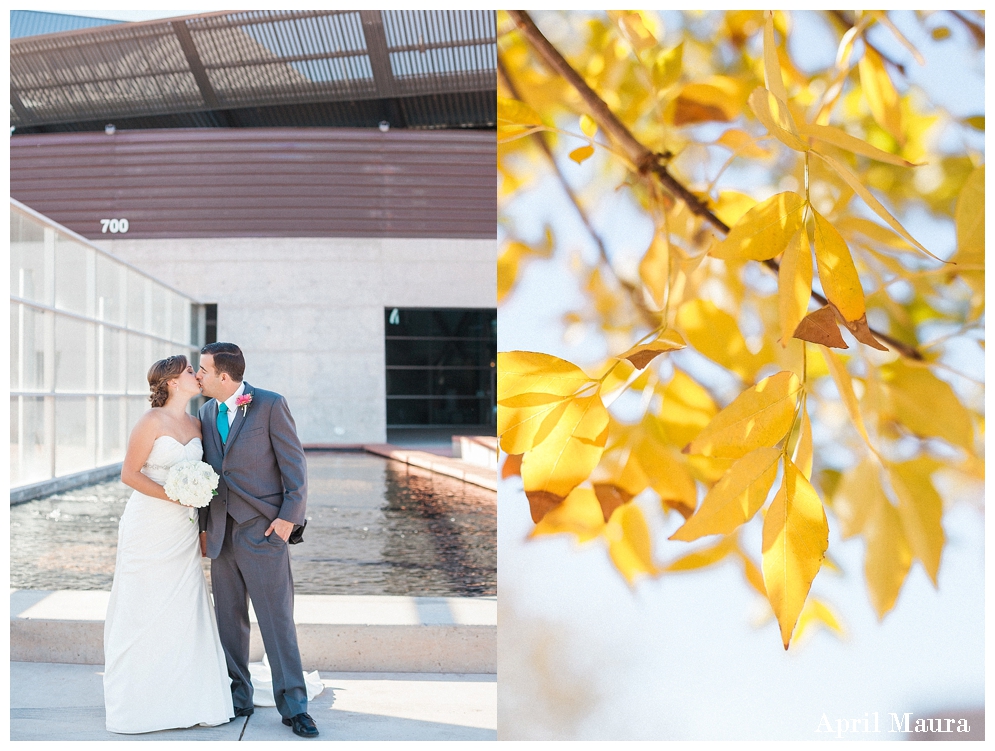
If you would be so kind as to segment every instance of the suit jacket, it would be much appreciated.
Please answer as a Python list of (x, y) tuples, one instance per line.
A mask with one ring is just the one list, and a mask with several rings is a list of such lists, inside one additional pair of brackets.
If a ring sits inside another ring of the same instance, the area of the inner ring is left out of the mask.
[(251, 387), (246, 381), (244, 393), (253, 397), (246, 409), (239, 407), (230, 428), (227, 441), (223, 445), (217, 429), (218, 402), (213, 398), (203, 405), (199, 412), (204, 440), (204, 461), (212, 466), (219, 475), (218, 493), (207, 507), (200, 509), (200, 529), (207, 532), (208, 557), (215, 558), (220, 554), (228, 515), (240, 524), (260, 515), (271, 521), (277, 517), (301, 526), (305, 521), (307, 488), (305, 455), (286, 401), (280, 394)]

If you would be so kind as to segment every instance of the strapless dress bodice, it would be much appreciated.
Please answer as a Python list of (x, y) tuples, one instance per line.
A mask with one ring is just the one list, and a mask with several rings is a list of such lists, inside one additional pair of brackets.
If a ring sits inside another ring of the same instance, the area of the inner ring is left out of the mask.
[(184, 445), (171, 436), (166, 435), (156, 438), (148, 458), (141, 471), (149, 478), (161, 485), (165, 483), (170, 468), (183, 461), (201, 461), (203, 454), (202, 440), (197, 436)]

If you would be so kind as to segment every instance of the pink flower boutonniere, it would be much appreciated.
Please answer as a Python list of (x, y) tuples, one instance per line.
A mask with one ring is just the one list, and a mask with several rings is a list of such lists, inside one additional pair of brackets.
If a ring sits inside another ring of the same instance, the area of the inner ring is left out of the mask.
[(241, 406), (243, 410), (243, 417), (245, 416), (248, 408), (252, 401), (252, 394), (243, 394), (237, 398), (236, 403), (236, 409)]

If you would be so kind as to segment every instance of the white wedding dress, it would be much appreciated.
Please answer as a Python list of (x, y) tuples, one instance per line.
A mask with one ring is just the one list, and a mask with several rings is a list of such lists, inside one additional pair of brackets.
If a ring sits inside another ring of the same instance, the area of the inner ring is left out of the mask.
[[(166, 729), (227, 723), (234, 715), (229, 678), (212, 605), (202, 568), (196, 510), (134, 492), (128, 501), (120, 522), (116, 565), (104, 632), (105, 671), (103, 680), (107, 731), (131, 734)], [(180, 461), (202, 460), (202, 440), (195, 438), (185, 445), (170, 436), (158, 437), (142, 472), (159, 484), (164, 484), (169, 468)]]

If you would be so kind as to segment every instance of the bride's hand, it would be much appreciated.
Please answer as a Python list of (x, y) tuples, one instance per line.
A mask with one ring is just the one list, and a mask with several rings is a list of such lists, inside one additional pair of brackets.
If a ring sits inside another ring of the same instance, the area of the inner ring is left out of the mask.
[(207, 557), (207, 549), (206, 532), (201, 532), (199, 536), (202, 557)]

